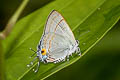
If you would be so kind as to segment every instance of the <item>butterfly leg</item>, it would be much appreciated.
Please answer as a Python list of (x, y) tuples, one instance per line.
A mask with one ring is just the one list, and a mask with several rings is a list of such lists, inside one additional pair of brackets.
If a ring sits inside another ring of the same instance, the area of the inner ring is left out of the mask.
[(39, 67), (40, 65), (40, 61), (39, 61), (35, 71), (33, 68), (33, 70), (35, 73), (38, 72)]
[(31, 63), (26, 66), (29, 67), (32, 65), (33, 65), (34, 62), (37, 58), (37, 55), (33, 60), (33, 61), (29, 62)]
[(80, 48), (78, 47), (79, 43), (78, 39), (77, 41), (76, 39), (77, 48), (75, 52), (78, 53), (79, 56), (81, 56)]
[(81, 55), (80, 48), (78, 46), (77, 49), (76, 54), (77, 52), (80, 57)]
[(76, 54), (77, 52), (80, 57), (81, 55), (80, 48), (78, 46), (75, 52)]
[(45, 65), (47, 62), (48, 64), (47, 60), (44, 60)]
[(69, 55), (67, 55), (67, 61), (69, 61)]

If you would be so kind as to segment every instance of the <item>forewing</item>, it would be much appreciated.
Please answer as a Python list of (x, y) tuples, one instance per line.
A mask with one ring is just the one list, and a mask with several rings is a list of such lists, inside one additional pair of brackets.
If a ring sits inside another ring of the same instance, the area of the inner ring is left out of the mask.
[(74, 43), (76, 42), (73, 34), (69, 26), (65, 20), (60, 13), (54, 10), (53, 10), (48, 17), (45, 27), (44, 35), (45, 34), (47, 34), (51, 32), (59, 34), (64, 36), (68, 38), (69, 38), (70, 42), (72, 42), (72, 44), (76, 44)]

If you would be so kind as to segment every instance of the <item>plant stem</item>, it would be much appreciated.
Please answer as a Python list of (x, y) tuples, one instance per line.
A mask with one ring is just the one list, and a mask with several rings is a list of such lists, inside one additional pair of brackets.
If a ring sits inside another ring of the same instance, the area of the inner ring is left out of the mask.
[(9, 20), (4, 30), (0, 33), (0, 37), (1, 39), (5, 39), (10, 33), (13, 28), (13, 27), (18, 19), (20, 15), (26, 6), (29, 1), (30, 0), (23, 0), (23, 1), (16, 11), (13, 15)]
[(4, 63), (4, 59), (3, 53), (2, 49), (3, 51), (1, 41), (0, 39), (0, 80), (4, 80), (4, 65), (3, 67)]

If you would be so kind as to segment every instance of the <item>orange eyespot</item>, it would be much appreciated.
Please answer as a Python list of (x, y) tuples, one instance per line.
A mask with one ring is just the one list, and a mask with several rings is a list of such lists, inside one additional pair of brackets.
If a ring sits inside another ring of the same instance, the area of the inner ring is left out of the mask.
[(46, 55), (46, 49), (43, 48), (41, 52), (42, 55)]

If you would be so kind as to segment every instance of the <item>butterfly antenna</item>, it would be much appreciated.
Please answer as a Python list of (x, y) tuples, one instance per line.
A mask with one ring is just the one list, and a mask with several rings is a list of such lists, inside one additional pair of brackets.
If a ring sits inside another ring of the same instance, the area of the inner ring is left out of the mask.
[(36, 51), (31, 48), (29, 49), (34, 52), (30, 57), (30, 58), (34, 56), (36, 54), (34, 53), (38, 53)]

